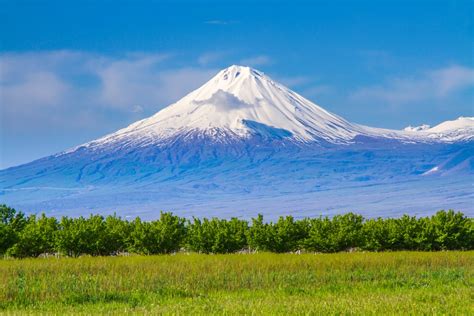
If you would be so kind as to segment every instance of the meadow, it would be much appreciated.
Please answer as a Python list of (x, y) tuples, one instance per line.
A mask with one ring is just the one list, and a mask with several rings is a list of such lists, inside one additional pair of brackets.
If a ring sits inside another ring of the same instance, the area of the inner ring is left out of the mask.
[(174, 255), (143, 256), (139, 255), (113, 256), (10, 259), (0, 260), (0, 314), (191, 314), (195, 315), (222, 314), (303, 314), (312, 315), (347, 314), (474, 314), (474, 251), (410, 252), (401, 251), (396, 252), (364, 252), (323, 254), (319, 253), (291, 254), (262, 253), (248, 254), (214, 254), (179, 253)]

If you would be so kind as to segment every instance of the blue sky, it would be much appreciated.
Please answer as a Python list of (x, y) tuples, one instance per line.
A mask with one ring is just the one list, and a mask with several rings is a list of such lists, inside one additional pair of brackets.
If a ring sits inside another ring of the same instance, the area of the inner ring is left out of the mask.
[(251, 2), (155, 1), (2, 1), (0, 6), (0, 65), (1, 145), (0, 168), (16, 165), (60, 151), (103, 135), (154, 113), (205, 82), (219, 70), (232, 64), (250, 65), (268, 74), (321, 106), (354, 122), (380, 127), (397, 128), (425, 123), (432, 125), (461, 116), (474, 116), (473, 1), (272, 1)]

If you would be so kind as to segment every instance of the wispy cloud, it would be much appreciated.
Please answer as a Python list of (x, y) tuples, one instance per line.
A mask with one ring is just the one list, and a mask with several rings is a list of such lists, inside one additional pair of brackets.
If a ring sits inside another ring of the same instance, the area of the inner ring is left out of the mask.
[(213, 20), (208, 20), (204, 22), (205, 24), (216, 25), (225, 25), (234, 24), (238, 23), (238, 21), (230, 20), (225, 20), (215, 19), (211, 19)]
[(267, 65), (271, 64), (273, 62), (271, 58), (269, 56), (263, 55), (257, 55), (259, 56), (254, 56), (247, 58), (241, 59), (239, 63), (245, 66), (254, 66), (252, 67)]
[[(160, 101), (160, 93), (159, 84), (162, 79), (158, 70), (159, 64), (167, 58), (157, 54), (134, 57), (128, 57), (117, 59), (111, 59), (104, 61), (100, 61), (92, 73), (95, 76), (100, 80), (100, 86), (96, 87), (101, 102), (104, 106), (111, 107), (117, 107), (125, 109), (134, 107), (137, 102), (140, 106), (150, 107)], [(96, 63), (93, 59), (91, 62)]]
[(214, 62), (221, 60), (227, 53), (228, 52), (223, 52), (218, 51), (214, 52), (208, 52), (201, 54), (198, 58), (198, 64), (202, 66), (206, 66)]
[(474, 86), (474, 68), (458, 65), (454, 65), (423, 72), (415, 76), (394, 78), (388, 79), (384, 84), (373, 85), (359, 88), (350, 95), (351, 99), (359, 101), (377, 101), (394, 105), (427, 100), (441, 100), (450, 96), (453, 94)]
[(66, 50), (60, 51), (22, 53), (0, 53), (0, 87), (2, 134), (9, 135), (27, 129), (37, 129), (38, 133), (43, 129), (65, 128), (71, 130), (75, 128), (98, 128), (98, 126), (113, 126), (122, 121), (126, 122), (155, 112), (178, 99), (188, 92), (198, 87), (216, 73), (218, 69), (200, 68), (168, 68), (164, 62), (173, 57), (168, 54), (154, 53), (129, 53), (116, 56)]
[(44, 105), (50, 107), (58, 106), (64, 95), (70, 92), (70, 88), (68, 84), (62, 81), (55, 73), (48, 71), (36, 71), (38, 72), (26, 73), (24, 76), (19, 82), (12, 84), (5, 82), (1, 87), (2, 103), (6, 106), (13, 101), (17, 110), (23, 110), (27, 107), (35, 107), (40, 105)]

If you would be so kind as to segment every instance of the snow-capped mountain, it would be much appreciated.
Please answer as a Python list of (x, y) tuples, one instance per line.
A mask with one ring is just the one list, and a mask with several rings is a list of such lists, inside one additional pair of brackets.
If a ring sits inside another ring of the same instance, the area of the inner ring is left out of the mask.
[(448, 142), (461, 141), (466, 141), (474, 139), (474, 117), (459, 117), (458, 119), (450, 121), (446, 121), (439, 124), (433, 127), (429, 125), (425, 124), (418, 126), (409, 126), (404, 129), (405, 132), (421, 132), (417, 134), (422, 137), (426, 137), (432, 140), (436, 140)]
[(191, 132), (214, 138), (218, 140), (224, 138), (249, 138), (257, 134), (263, 134), (264, 136), (284, 138), (304, 142), (323, 140), (334, 142), (344, 142), (349, 141), (357, 135), (368, 133), (363, 127), (353, 124), (338, 116), (327, 111), (271, 79), (259, 71), (250, 68), (235, 65), (221, 71), (213, 78), (201, 87), (186, 96), (177, 102), (163, 109), (151, 117), (135, 123), (92, 144), (97, 144), (124, 139), (137, 139), (151, 141), (162, 140)]
[[(289, 209), (303, 212), (332, 210), (338, 212), (356, 209), (379, 215), (381, 210), (389, 207), (391, 212), (410, 211), (414, 206), (432, 209), (458, 206), (471, 213), (473, 156), (474, 118), (465, 118), (444, 122), (432, 128), (409, 128), (402, 131), (368, 127), (350, 122), (322, 108), (256, 70), (246, 67), (232, 66), (221, 71), (203, 86), (152, 116), (111, 134), (55, 155), (20, 166), (0, 171), (0, 196), (3, 202), (29, 210), (48, 209), (77, 214), (84, 208), (100, 211), (126, 211), (132, 207), (153, 216), (155, 211), (162, 209), (187, 211), (194, 215), (254, 215), (258, 211), (275, 216), (277, 212), (288, 213)], [(409, 199), (410, 193), (419, 196), (417, 200)], [(429, 191), (424, 188), (425, 184), (431, 186)], [(350, 196), (356, 197), (349, 203)]]
[(449, 141), (453, 142), (458, 141), (466, 141), (474, 139), (474, 117), (459, 117), (458, 119), (450, 121), (446, 121), (439, 124), (431, 128), (427, 129), (423, 131), (429, 138), (442, 140), (443, 141)]
[[(474, 120), (470, 118), (461, 118), (456, 121), (443, 123), (433, 128), (407, 128), (401, 131), (367, 127), (350, 122), (324, 109), (278, 83), (261, 72), (251, 68), (234, 65), (221, 71), (204, 85), (173, 104), (165, 108), (154, 115), (95, 141), (85, 144), (86, 147), (99, 147), (112, 143), (128, 143), (129, 145), (160, 144), (183, 137), (207, 137), (216, 142), (228, 142), (238, 139), (248, 139), (256, 136), (281, 139), (294, 142), (309, 143), (313, 142), (346, 143), (353, 143), (358, 135), (376, 138), (387, 138), (411, 141), (456, 141), (472, 137), (474, 133)], [(410, 133), (414, 131), (422, 131), (425, 133)]]

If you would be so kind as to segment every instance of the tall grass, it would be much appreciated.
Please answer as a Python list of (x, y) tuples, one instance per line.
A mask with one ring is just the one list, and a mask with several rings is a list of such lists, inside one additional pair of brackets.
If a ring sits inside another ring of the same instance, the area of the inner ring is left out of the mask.
[(0, 312), (78, 314), (102, 313), (227, 314), (389, 314), (397, 313), (424, 314), (474, 314), (474, 252), (389, 252), (384, 253), (292, 254), (261, 253), (250, 255), (229, 254), (225, 255), (180, 254), (175, 255), (115, 257), (97, 257), (0, 260)]

